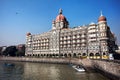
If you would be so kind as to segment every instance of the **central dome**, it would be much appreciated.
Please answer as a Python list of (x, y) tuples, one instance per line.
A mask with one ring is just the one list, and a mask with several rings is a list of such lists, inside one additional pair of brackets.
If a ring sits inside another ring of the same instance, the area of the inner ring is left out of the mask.
[(62, 21), (66, 21), (66, 19), (64, 15), (60, 14), (56, 17), (56, 22)]
[(64, 15), (62, 13), (62, 9), (60, 9), (59, 12), (59, 14), (56, 18), (56, 22), (62, 21), (66, 21), (66, 19)]

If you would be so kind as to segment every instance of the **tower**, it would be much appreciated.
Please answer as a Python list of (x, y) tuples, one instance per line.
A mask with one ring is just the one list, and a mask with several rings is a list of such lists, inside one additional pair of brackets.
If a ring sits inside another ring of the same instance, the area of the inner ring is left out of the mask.
[(26, 51), (25, 55), (29, 54), (33, 54), (32, 51), (33, 53), (32, 46), (32, 36), (30, 32), (29, 31), (26, 35)]
[[(109, 43), (109, 36), (108, 38), (110, 30), (107, 24), (107, 20), (105, 16), (104, 17), (101, 11), (101, 14), (99, 18), (98, 19), (98, 39), (99, 37), (98, 41), (100, 48), (99, 46), (99, 51), (102, 59), (106, 59), (108, 57), (109, 49), (109, 45), (108, 47)], [(106, 55), (107, 55), (107, 56), (106, 57)]]
[(62, 13), (63, 12), (62, 9), (59, 9), (59, 13), (55, 20), (53, 20), (52, 25), (52, 29), (59, 29), (68, 28), (69, 23), (68, 22), (66, 18)]

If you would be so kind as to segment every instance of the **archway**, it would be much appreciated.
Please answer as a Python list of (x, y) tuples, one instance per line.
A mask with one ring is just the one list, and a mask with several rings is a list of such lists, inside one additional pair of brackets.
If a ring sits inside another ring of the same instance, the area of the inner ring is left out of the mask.
[(55, 57), (55, 56), (54, 52), (52, 56)]
[(49, 54), (45, 55), (48, 57), (49, 57)]
[(38, 57), (38, 54), (36, 54), (35, 57)]
[(40, 54), (38, 54), (38, 57), (40, 57)]
[(105, 51), (103, 54), (104, 55), (106, 55)]
[(31, 53), (29, 56), (31, 57)]
[(50, 54), (48, 54), (48, 57), (50, 57)]
[(110, 57), (106, 54), (108, 53), (103, 52), (102, 59), (108, 59)]
[(94, 54), (92, 53), (90, 53), (89, 56), (90, 59), (93, 59), (94, 58)]
[(77, 57), (75, 52), (73, 55), (74, 59), (75, 58)]
[(46, 57), (46, 54), (44, 54), (43, 57)]
[(35, 56), (33, 53), (33, 58)]
[(68, 56), (71, 57), (71, 54), (69, 52)]
[(67, 54), (65, 52), (64, 57), (67, 58)]
[(37, 57), (37, 54), (34, 56)]
[(81, 53), (78, 53), (79, 56), (81, 56)]
[(59, 57), (59, 55), (57, 54), (54, 55), (57, 57)]
[(87, 54), (85, 53), (83, 53), (82, 56), (82, 58), (87, 58)]
[(82, 56), (87, 56), (87, 54), (85, 53), (83, 53)]
[(60, 57), (63, 57), (63, 54), (61, 52)]
[(96, 53), (95, 56), (96, 59), (100, 59), (100, 53)]
[(43, 57), (43, 54), (41, 54), (41, 57)]
[(81, 53), (78, 53), (78, 57), (81, 58)]
[(50, 57), (52, 57), (52, 54), (50, 54)]

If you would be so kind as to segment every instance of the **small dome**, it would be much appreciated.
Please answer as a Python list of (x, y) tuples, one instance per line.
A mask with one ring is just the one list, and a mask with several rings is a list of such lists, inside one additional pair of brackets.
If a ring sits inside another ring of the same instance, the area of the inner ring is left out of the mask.
[(94, 25), (96, 23), (92, 22), (88, 25)]
[(95, 26), (96, 24), (93, 22), (92, 21), (89, 25), (91, 26)]
[(26, 35), (28, 36), (32, 34), (30, 33), (29, 31)]
[(98, 22), (103, 21), (107, 21), (106, 17), (104, 16), (103, 15), (101, 10), (101, 14), (99, 18), (98, 17)]
[(103, 21), (107, 21), (106, 17), (104, 16), (100, 16), (98, 20), (98, 22)]

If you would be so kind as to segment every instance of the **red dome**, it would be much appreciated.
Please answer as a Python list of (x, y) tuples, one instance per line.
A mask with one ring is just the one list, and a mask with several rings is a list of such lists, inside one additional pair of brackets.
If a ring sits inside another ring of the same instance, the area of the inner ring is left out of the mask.
[(30, 33), (29, 31), (26, 35), (28, 36), (32, 34)]
[(106, 21), (107, 20), (106, 17), (102, 16), (100, 16), (98, 20), (98, 22), (102, 21)]
[(56, 22), (62, 21), (66, 21), (66, 19), (64, 15), (60, 14), (56, 17)]

